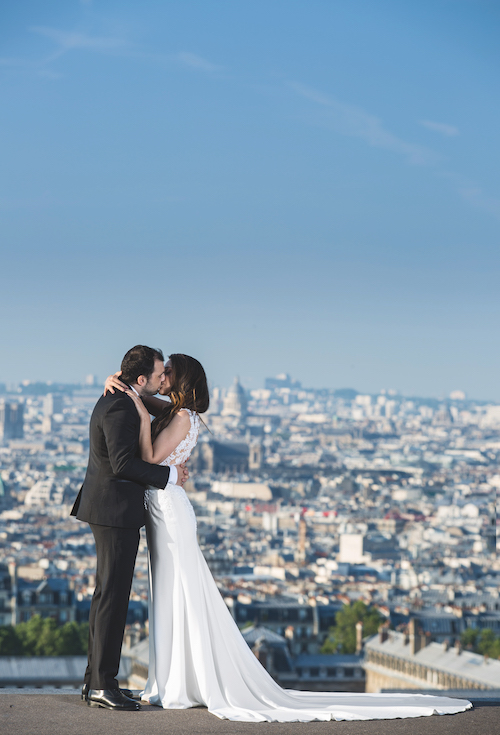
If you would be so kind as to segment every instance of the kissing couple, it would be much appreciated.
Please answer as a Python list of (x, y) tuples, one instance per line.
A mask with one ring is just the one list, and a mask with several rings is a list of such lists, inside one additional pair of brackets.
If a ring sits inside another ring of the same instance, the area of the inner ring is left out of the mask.
[[(117, 674), (141, 526), (146, 525), (149, 565), (149, 676), (140, 700), (167, 709), (182, 709), (203, 705), (218, 718), (244, 722), (389, 719), (461, 712), (473, 706), (468, 701), (424, 695), (311, 692), (283, 690), (265, 670), (246, 643), (221, 596), (197, 542), (197, 528), (194, 510), (182, 486), (188, 477), (187, 462), (197, 442), (201, 415), (209, 408), (209, 393), (204, 368), (194, 357), (173, 353), (165, 365), (162, 352), (139, 344), (126, 353), (119, 372), (107, 378), (104, 395), (98, 400), (91, 417), (89, 460), (86, 477), (70, 514), (89, 524), (95, 539), (97, 564), (95, 589), (90, 609), (88, 660), (81, 697), (91, 706), (117, 710), (140, 710), (140, 705), (128, 690), (118, 688)], [(154, 396), (158, 393), (171, 399), (167, 402)]]

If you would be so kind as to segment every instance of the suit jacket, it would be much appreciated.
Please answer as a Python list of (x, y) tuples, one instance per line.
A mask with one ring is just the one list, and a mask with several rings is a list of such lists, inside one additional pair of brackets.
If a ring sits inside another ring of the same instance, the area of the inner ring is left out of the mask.
[(89, 461), (85, 479), (74, 505), (71, 514), (81, 520), (93, 524), (126, 528), (140, 528), (145, 523), (144, 495), (145, 487), (150, 486), (164, 488), (168, 481), (170, 471), (168, 467), (147, 463), (138, 456), (140, 420), (133, 401), (120, 391), (100, 397), (93, 411), (90, 423), (90, 446)]

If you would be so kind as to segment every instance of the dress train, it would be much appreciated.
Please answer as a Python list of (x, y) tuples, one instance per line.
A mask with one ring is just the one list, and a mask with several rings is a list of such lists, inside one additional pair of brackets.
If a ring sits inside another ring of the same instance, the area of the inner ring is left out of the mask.
[(147, 490), (147, 529), (150, 565), (150, 650), (149, 677), (141, 699), (168, 709), (181, 709), (202, 705), (219, 718), (245, 722), (277, 721), (282, 722), (324, 720), (358, 720), (408, 718), (437, 714), (450, 714), (463, 711), (473, 706), (468, 701), (439, 696), (398, 694), (322, 693), (284, 690), (273, 680), (248, 647), (222, 598), (197, 542), (194, 511), (182, 487), (169, 484), (165, 490)]

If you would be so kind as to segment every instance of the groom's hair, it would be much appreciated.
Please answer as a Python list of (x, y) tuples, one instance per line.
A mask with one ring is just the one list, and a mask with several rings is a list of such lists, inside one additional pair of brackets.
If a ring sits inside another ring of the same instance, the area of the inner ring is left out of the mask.
[(161, 350), (142, 345), (136, 345), (127, 352), (122, 360), (121, 367), (122, 374), (120, 378), (122, 381), (129, 384), (137, 382), (139, 376), (142, 375), (149, 379), (154, 370), (155, 361), (158, 360), (164, 362), (164, 357)]

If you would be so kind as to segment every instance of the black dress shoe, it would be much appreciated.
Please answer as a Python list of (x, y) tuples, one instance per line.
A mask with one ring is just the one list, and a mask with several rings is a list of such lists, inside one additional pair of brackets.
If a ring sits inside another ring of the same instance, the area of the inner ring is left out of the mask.
[[(84, 701), (88, 700), (87, 699), (89, 689), (89, 685), (84, 683), (82, 686), (81, 693), (81, 699)], [(134, 695), (132, 691), (128, 689), (124, 688), (120, 688), (120, 691), (127, 697), (133, 699)]]
[(136, 711), (141, 709), (140, 705), (135, 701), (127, 697), (117, 688), (113, 689), (109, 689), (99, 690), (89, 689), (87, 695), (87, 704), (92, 707), (98, 707), (115, 710)]

